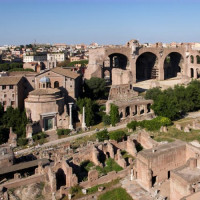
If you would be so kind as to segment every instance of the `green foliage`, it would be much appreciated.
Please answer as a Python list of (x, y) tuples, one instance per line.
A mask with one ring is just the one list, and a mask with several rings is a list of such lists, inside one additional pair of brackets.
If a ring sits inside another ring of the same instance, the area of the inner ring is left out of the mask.
[(47, 138), (47, 134), (44, 132), (40, 132), (36, 134), (34, 134), (32, 138), (33, 138), (34, 142), (41, 144), (43, 144), (45, 141), (46, 136)]
[(94, 163), (88, 160), (84, 161), (80, 164), (80, 166), (82, 169), (83, 170), (87, 171), (88, 173), (90, 169), (94, 166), (95, 166)]
[(71, 131), (70, 129), (59, 129), (55, 130), (57, 131), (57, 133), (58, 136), (65, 135), (69, 135)]
[(117, 130), (119, 131), (114, 131), (109, 133), (109, 136), (111, 140), (114, 140), (118, 142), (122, 141), (122, 139), (124, 139), (126, 135), (124, 131)]
[(131, 122), (127, 124), (127, 128), (130, 129), (132, 129), (132, 131), (135, 131), (138, 124), (137, 121), (131, 121)]
[(8, 71), (12, 69), (21, 68), (22, 70), (23, 66), (23, 63), (2, 63), (4, 64), (0, 64), (0, 71)]
[(96, 136), (97, 138), (100, 142), (106, 140), (110, 139), (109, 138), (108, 131), (107, 130), (103, 130), (103, 131), (98, 132)]
[(27, 145), (28, 141), (26, 138), (23, 138), (21, 137), (17, 139), (17, 142), (18, 146), (23, 146)]
[(79, 193), (81, 192), (82, 188), (81, 186), (77, 185), (72, 187), (71, 187), (69, 191), (70, 193), (74, 195), (74, 194)]
[(117, 125), (115, 124), (118, 123), (120, 121), (119, 112), (118, 111), (118, 107), (116, 105), (112, 104), (111, 103), (110, 111), (110, 115), (112, 127), (113, 126)]
[(2, 121), (4, 127), (8, 128), (12, 127), (14, 132), (17, 134), (18, 138), (21, 137), (25, 137), (26, 133), (26, 129), (27, 119), (25, 111), (20, 111), (18, 108), (14, 109), (12, 107), (8, 107), (6, 111), (3, 116)]
[(105, 167), (103, 168), (99, 166), (96, 166), (96, 170), (100, 173), (98, 174), (105, 175), (110, 172), (112, 171), (116, 171), (117, 172), (122, 170), (123, 168), (116, 163), (114, 159), (110, 158), (108, 158), (105, 163)]
[(89, 80), (85, 80), (84, 86), (85, 94), (86, 97), (90, 97), (92, 99), (99, 99), (104, 97), (105, 95), (105, 89), (106, 91), (105, 84), (106, 86), (105, 81), (105, 80), (101, 78), (93, 77)]
[(81, 114), (84, 106), (85, 106), (85, 121), (87, 126), (90, 126), (95, 124), (95, 120), (94, 122), (95, 116), (95, 107), (96, 109), (95, 101), (93, 101), (89, 98), (81, 98), (83, 99), (78, 99), (77, 104), (77, 105), (79, 108)]
[(106, 125), (110, 125), (111, 123), (111, 119), (109, 115), (104, 115), (102, 119), (102, 120), (105, 126)]
[(98, 198), (98, 200), (132, 200), (132, 199), (128, 193), (127, 193), (125, 189), (121, 188), (116, 188), (114, 189), (109, 191), (105, 193), (100, 195)]
[(175, 120), (180, 118), (188, 112), (196, 111), (200, 109), (200, 82), (196, 80), (193, 80), (186, 88), (182, 86), (175, 86), (175, 88), (174, 89), (170, 88), (166, 90), (162, 91), (160, 89), (156, 88), (148, 90), (145, 97), (147, 99), (153, 99), (154, 103), (151, 107), (154, 111), (156, 115), (170, 118), (171, 120)]

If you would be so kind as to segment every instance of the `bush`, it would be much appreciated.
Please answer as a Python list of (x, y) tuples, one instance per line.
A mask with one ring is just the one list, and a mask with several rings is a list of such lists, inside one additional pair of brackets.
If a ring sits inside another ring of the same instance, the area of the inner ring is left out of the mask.
[(70, 135), (68, 134), (72, 131), (69, 129), (57, 129), (57, 135), (59, 136), (66, 135)]
[(105, 126), (106, 125), (110, 125), (111, 123), (111, 119), (109, 115), (104, 115), (102, 120)]
[(118, 142), (122, 141), (122, 139), (124, 139), (126, 135), (124, 131), (113, 131), (115, 132), (110, 132), (109, 135), (110, 139), (113, 140), (117, 141)]
[(100, 142), (106, 140), (110, 139), (109, 138), (108, 131), (107, 130), (103, 130), (103, 131), (98, 132), (96, 136), (97, 138)]
[(115, 124), (118, 123), (120, 120), (118, 109), (118, 106), (117, 106), (113, 104), (111, 104), (110, 111), (110, 115), (112, 127), (113, 126), (117, 125)]
[(131, 121), (131, 122), (127, 124), (127, 128), (130, 129), (132, 129), (132, 131), (135, 131), (138, 124), (137, 121)]
[(23, 146), (27, 145), (28, 141), (26, 138), (19, 138), (17, 141), (18, 146)]
[(73, 195), (78, 193), (81, 192), (82, 188), (81, 186), (77, 185), (72, 187), (71, 187), (69, 191), (72, 195), (73, 193)]

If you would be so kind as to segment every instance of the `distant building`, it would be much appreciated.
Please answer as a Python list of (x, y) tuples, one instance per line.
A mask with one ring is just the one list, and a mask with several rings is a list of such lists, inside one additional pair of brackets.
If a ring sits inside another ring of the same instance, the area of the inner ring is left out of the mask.
[(24, 63), (31, 62), (39, 62), (37, 61), (42, 62), (47, 61), (47, 54), (43, 54), (41, 55), (24, 55), (23, 57), (23, 61)]
[(18, 108), (23, 109), (24, 103), (24, 92), (23, 77), (13, 77), (7, 76), (9, 77), (4, 76), (6, 77), (0, 77), (0, 102), (6, 111), (7, 107), (11, 106), (14, 108)]
[(65, 54), (63, 53), (48, 53), (47, 56), (47, 60), (50, 61), (51, 59), (55, 59), (57, 62), (61, 62), (65, 61)]

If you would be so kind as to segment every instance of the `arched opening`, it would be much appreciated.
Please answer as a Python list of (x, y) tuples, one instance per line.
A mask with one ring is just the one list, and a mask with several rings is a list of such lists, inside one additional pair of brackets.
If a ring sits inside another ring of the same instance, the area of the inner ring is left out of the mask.
[(104, 78), (106, 83), (110, 83), (111, 81), (111, 74), (109, 70), (105, 70), (104, 73)]
[(183, 60), (183, 58), (181, 54), (176, 52), (171, 52), (173, 53), (168, 54), (165, 59), (164, 64), (164, 79), (168, 79), (171, 78), (176, 77), (178, 72), (182, 72), (181, 71)]
[(197, 79), (200, 78), (200, 72), (198, 68), (196, 69)]
[(200, 64), (200, 56), (198, 54), (196, 57), (197, 64)]
[(191, 78), (195, 77), (194, 76), (194, 69), (192, 68), (191, 67), (190, 72)]
[(66, 184), (66, 176), (63, 170), (64, 169), (59, 168), (56, 174), (56, 182), (57, 190), (59, 190), (61, 186), (65, 186)]
[(193, 63), (194, 63), (194, 56), (192, 54), (190, 57), (190, 62)]
[(128, 64), (128, 60), (126, 56), (122, 54), (118, 53), (114, 53), (114, 54), (109, 55), (110, 61), (110, 67), (113, 68), (119, 68), (124, 70), (126, 69)]
[(154, 54), (150, 52), (147, 52), (142, 54), (137, 58), (136, 65), (136, 79), (137, 81), (141, 81), (151, 79), (156, 79), (158, 77), (157, 60), (157, 56)]
[(59, 87), (59, 83), (60, 82), (56, 81), (54, 83), (54, 88), (58, 88)]
[(130, 107), (128, 107), (130, 106), (126, 107), (125, 113), (126, 117), (130, 115)]

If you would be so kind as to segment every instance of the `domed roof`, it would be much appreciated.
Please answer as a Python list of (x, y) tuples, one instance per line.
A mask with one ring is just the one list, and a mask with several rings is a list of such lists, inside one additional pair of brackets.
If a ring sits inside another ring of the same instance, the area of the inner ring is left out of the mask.
[(51, 80), (47, 77), (45, 76), (41, 78), (40, 81), (42, 83), (49, 83), (50, 81)]

